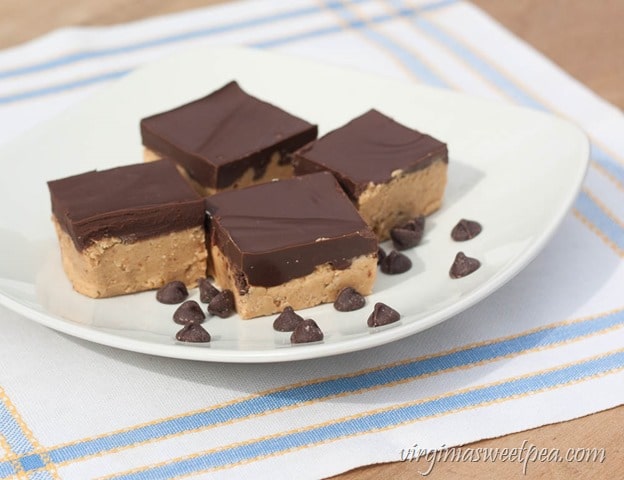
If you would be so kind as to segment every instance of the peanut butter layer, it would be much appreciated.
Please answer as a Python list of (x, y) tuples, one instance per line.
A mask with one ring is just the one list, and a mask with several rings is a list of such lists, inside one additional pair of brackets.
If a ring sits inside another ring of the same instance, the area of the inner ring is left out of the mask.
[(92, 243), (82, 250), (77, 250), (72, 239), (57, 221), (53, 219), (60, 245), (63, 267), (75, 290), (87, 296), (95, 298), (108, 297), (159, 288), (172, 280), (181, 280), (190, 287), (196, 286), (197, 278), (205, 277), (207, 254), (205, 243), (205, 232), (203, 227), (194, 227), (136, 241), (128, 244), (118, 237), (106, 237)]
[(209, 218), (210, 244), (218, 248), (226, 258), (240, 292), (251, 286), (273, 287), (310, 274), (320, 265), (330, 264), (337, 270), (350, 268), (351, 259), (366, 255), (377, 255), (377, 239), (329, 171), (315, 174), (219, 193), (206, 199), (206, 206)]
[(381, 241), (387, 240), (391, 229), (421, 215), (426, 216), (437, 210), (441, 205), (443, 195), (447, 181), (447, 163), (438, 159), (425, 168), (409, 173), (398, 172), (389, 182), (381, 184), (371, 184), (359, 196), (356, 204), (359, 212)]
[(296, 310), (307, 308), (323, 303), (334, 302), (342, 289), (352, 287), (363, 295), (369, 295), (372, 291), (377, 269), (377, 258), (375, 254), (363, 255), (349, 260), (349, 266), (341, 270), (328, 263), (317, 266), (311, 273), (285, 282), (279, 285), (268, 287), (250, 285), (240, 290), (240, 282), (237, 276), (237, 269), (232, 267), (229, 261), (216, 245), (211, 248), (211, 256), (214, 268), (215, 279), (221, 288), (229, 289), (233, 292), (237, 311), (241, 318), (246, 319), (267, 315), (282, 311), (287, 305)]
[(281, 162), (288, 163), (287, 154), (315, 139), (317, 135), (317, 127), (275, 106), (260, 100), (244, 92), (236, 82), (230, 82), (220, 89), (202, 98), (168, 111), (145, 118), (140, 122), (143, 145), (157, 154), (174, 160), (184, 168), (192, 179), (204, 187), (215, 190), (221, 190), (235, 184), (250, 169), (253, 181), (263, 177), (274, 152), (279, 152)]

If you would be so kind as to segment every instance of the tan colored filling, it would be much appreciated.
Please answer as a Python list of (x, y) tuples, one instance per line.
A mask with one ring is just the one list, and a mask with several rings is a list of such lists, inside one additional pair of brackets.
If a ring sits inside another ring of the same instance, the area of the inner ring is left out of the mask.
[(71, 238), (53, 218), (60, 245), (63, 267), (75, 290), (92, 298), (108, 297), (159, 288), (170, 281), (177, 280), (184, 282), (189, 287), (195, 286), (198, 278), (206, 276), (207, 251), (205, 245), (205, 232), (202, 226), (196, 227), (130, 243), (125, 243), (118, 237), (103, 238), (81, 251), (77, 250)]
[(265, 287), (250, 285), (246, 293), (241, 294), (234, 280), (234, 272), (227, 259), (216, 245), (211, 248), (212, 263), (214, 267), (216, 283), (223, 289), (230, 289), (234, 294), (238, 314), (245, 319), (281, 312), (287, 305), (296, 310), (307, 308), (323, 303), (333, 302), (341, 290), (347, 287), (352, 287), (363, 295), (369, 295), (372, 291), (377, 269), (377, 259), (376, 254), (364, 255), (354, 258), (349, 268), (342, 270), (335, 269), (329, 264), (320, 265), (311, 273), (305, 276), (288, 281), (280, 285), (269, 287)]
[(410, 173), (404, 173), (398, 170), (389, 182), (382, 184), (369, 184), (368, 188), (360, 195), (357, 204), (359, 212), (381, 241), (388, 240), (390, 229), (420, 215), (428, 215), (440, 208), (447, 180), (447, 163), (441, 160), (436, 160), (427, 168)]
[[(231, 185), (221, 189), (217, 189), (201, 185), (198, 181), (191, 177), (184, 167), (178, 165), (178, 169), (182, 175), (201, 196), (209, 196), (219, 192), (235, 189), (257, 184), (266, 183), (275, 179), (285, 179), (294, 177), (294, 169), (290, 163), (280, 164), (281, 156), (280, 152), (274, 152), (271, 157), (264, 174), (260, 178), (254, 179), (254, 168), (249, 168)], [(144, 162), (155, 161), (164, 157), (160, 154), (148, 148), (144, 148)]]

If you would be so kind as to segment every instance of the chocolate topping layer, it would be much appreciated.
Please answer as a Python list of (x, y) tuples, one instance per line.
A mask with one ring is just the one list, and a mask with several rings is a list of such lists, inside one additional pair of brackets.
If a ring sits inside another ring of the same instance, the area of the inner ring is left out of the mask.
[(408, 128), (373, 109), (297, 151), (292, 157), (296, 175), (300, 175), (323, 170), (329, 170), (334, 174), (352, 199), (356, 200), (370, 184), (383, 184), (391, 180), (398, 170), (407, 173), (428, 167), (435, 160), (448, 161), (447, 145), (430, 136)]
[(173, 159), (184, 167), (194, 179), (204, 186), (214, 188), (224, 188), (231, 185), (250, 167), (255, 169), (256, 176), (261, 176), (273, 152), (291, 152), (317, 138), (317, 127), (274, 106), (249, 95), (241, 89), (236, 82), (230, 82), (220, 89), (202, 98), (169, 111), (145, 118), (140, 123), (143, 145), (156, 152)]
[(102, 171), (95, 171), (48, 182), (53, 212), (62, 229), (70, 235), (77, 249), (81, 250), (103, 237), (119, 237), (128, 243), (147, 238), (203, 225), (205, 213), (202, 200), (179, 174), (174, 163), (168, 160), (119, 167)]
[(377, 251), (376, 237), (360, 216), (329, 171), (220, 193), (206, 199), (212, 241), (227, 257), (233, 269), (243, 273), (250, 285), (270, 287), (311, 273), (315, 267), (326, 263), (341, 264), (360, 255), (375, 255)]

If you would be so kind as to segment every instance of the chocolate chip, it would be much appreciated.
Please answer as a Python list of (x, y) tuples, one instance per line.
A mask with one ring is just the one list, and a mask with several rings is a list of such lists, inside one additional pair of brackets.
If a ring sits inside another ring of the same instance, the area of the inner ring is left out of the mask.
[(278, 165), (288, 165), (292, 163), (291, 159), (291, 155), (287, 150), (283, 149), (279, 151), (280, 157), (278, 161)]
[(273, 328), (277, 331), (284, 332), (290, 332), (294, 331), (298, 324), (303, 321), (303, 318), (293, 311), (293, 307), (287, 306), (280, 314), (275, 320), (273, 324)]
[(345, 270), (350, 267), (352, 263), (352, 259), (346, 259), (342, 258), (344, 259), (339, 259), (329, 262), (334, 269), (337, 270)]
[(183, 342), (202, 343), (210, 342), (211, 338), (210, 334), (199, 324), (195, 323), (189, 323), (176, 333), (176, 339)]
[(383, 261), (386, 256), (386, 252), (380, 247), (378, 247), (377, 255), (378, 255), (377, 263), (378, 265)]
[(419, 229), (424, 230), (426, 219), (426, 217), (422, 215), (419, 216), (414, 218), (412, 221), (415, 225), (415, 228)]
[(456, 256), (449, 273), (451, 278), (455, 279), (463, 277), (468, 275), (472, 273), (478, 269), (481, 265), (480, 261), (477, 259), (465, 256), (463, 252), (459, 252)]
[(246, 275), (241, 271), (236, 271), (234, 274), (234, 282), (238, 290), (239, 294), (243, 295), (247, 294), (249, 290), (249, 286)]
[(390, 274), (399, 274), (403, 273), (407, 271), (412, 267), (412, 263), (410, 259), (402, 253), (392, 250), (382, 261), (380, 264), (380, 268), (383, 273)]
[(471, 239), (477, 236), (482, 230), (482, 226), (478, 222), (470, 220), (461, 219), (456, 226), (452, 229), (451, 236), (453, 240), (458, 241), (466, 241)]
[(215, 287), (211, 283), (207, 278), (198, 278), (198, 283), (200, 295), (200, 301), (203, 303), (209, 303), (220, 291)]
[(344, 312), (357, 310), (365, 306), (365, 298), (361, 294), (351, 287), (346, 287), (339, 293), (334, 303), (334, 307), (336, 310)]
[(401, 227), (396, 227), (390, 230), (390, 235), (394, 248), (398, 250), (405, 250), (414, 247), (419, 244), (422, 238), (422, 232), (415, 231)]
[(156, 294), (156, 299), (160, 302), (166, 304), (175, 304), (180, 303), (186, 299), (188, 295), (188, 291), (186, 286), (183, 282), (179, 281), (173, 281), (168, 283), (159, 289)]
[(370, 327), (376, 327), (385, 325), (396, 322), (400, 319), (400, 314), (396, 310), (383, 303), (379, 302), (375, 304), (374, 309), (368, 319), (367, 324)]
[(290, 339), (291, 343), (307, 343), (320, 341), (324, 339), (324, 334), (314, 320), (310, 319), (306, 319), (299, 323), (291, 335)]
[(390, 237), (396, 250), (405, 250), (413, 247), (417, 245), (421, 242), (424, 232), (425, 218), (424, 216), (420, 216), (402, 225), (395, 227), (390, 230)]
[(252, 165), (253, 171), (253, 180), (257, 180), (261, 178), (265, 175), (270, 159), (270, 157), (268, 157), (258, 162), (254, 162)]
[(201, 323), (205, 319), (205, 315), (202, 309), (196, 301), (190, 300), (181, 304), (176, 310), (173, 315), (174, 322), (179, 324), (184, 325), (192, 323)]
[(230, 316), (234, 311), (234, 298), (233, 293), (229, 290), (223, 290), (213, 298), (210, 302), (208, 306), (208, 312), (214, 315), (216, 315), (222, 318), (226, 318)]

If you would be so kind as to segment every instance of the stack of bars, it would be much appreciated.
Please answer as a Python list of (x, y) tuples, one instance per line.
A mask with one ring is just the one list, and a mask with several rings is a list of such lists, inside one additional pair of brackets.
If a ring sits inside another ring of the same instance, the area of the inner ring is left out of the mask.
[(366, 296), (372, 292), (377, 269), (378, 243), (389, 238), (391, 230), (440, 208), (446, 183), (448, 147), (439, 140), (398, 123), (373, 109), (317, 140), (317, 126), (248, 94), (233, 81), (208, 96), (140, 121), (145, 163), (86, 173), (49, 182), (54, 222), (59, 239), (64, 269), (75, 290), (92, 298), (107, 297), (159, 288), (175, 280), (193, 288), (201, 277), (212, 276), (220, 287), (233, 292), (236, 310), (243, 319), (281, 312), (287, 307), (299, 309), (334, 301), (342, 290), (349, 287)]

